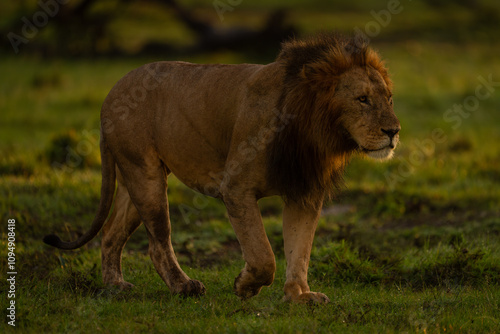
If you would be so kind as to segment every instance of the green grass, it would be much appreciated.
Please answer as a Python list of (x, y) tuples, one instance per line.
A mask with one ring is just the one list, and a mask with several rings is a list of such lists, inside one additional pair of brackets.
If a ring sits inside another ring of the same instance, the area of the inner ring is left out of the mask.
[[(187, 269), (188, 274), (201, 278), (206, 282), (208, 293), (204, 297), (183, 299), (168, 292), (144, 256), (130, 255), (125, 258), (125, 264), (134, 266), (133, 278), (140, 280), (134, 291), (121, 293), (106, 289), (97, 282), (98, 270), (79, 265), (72, 269), (57, 269), (50, 276), (30, 290), (22, 289), (18, 302), (32, 304), (29, 311), (19, 313), (19, 328), (50, 332), (85, 332), (89, 326), (103, 332), (123, 332), (127, 333), (153, 331), (181, 333), (200, 332), (216, 333), (255, 332), (277, 333), (290, 332), (361, 332), (365, 333), (410, 331), (419, 332), (426, 328), (428, 332), (495, 332), (498, 328), (498, 309), (499, 291), (490, 287), (479, 289), (454, 285), (445, 289), (431, 288), (416, 292), (412, 289), (396, 285), (380, 286), (355, 283), (343, 284), (336, 288), (313, 280), (312, 285), (331, 295), (332, 302), (325, 306), (296, 305), (279, 302), (281, 290), (276, 284), (266, 289), (258, 296), (246, 302), (241, 302), (231, 293), (229, 277), (239, 270), (239, 264), (204, 271)], [(98, 252), (94, 251), (82, 259), (92, 263), (92, 258), (98, 256)], [(283, 275), (284, 265), (281, 260), (279, 273)], [(279, 278), (276, 283), (284, 283)]]
[[(395, 110), (402, 124), (401, 144), (394, 159), (383, 164), (355, 157), (346, 172), (346, 187), (329, 206), (342, 205), (338, 213), (321, 217), (312, 254), (309, 277), (311, 289), (328, 294), (332, 303), (321, 306), (282, 303), (285, 267), (281, 223), (281, 202), (277, 197), (260, 201), (267, 233), (276, 255), (278, 267), (274, 284), (244, 303), (233, 294), (232, 285), (244, 262), (221, 201), (201, 197), (172, 177), (169, 186), (174, 248), (186, 273), (204, 282), (208, 294), (199, 298), (181, 298), (170, 293), (157, 274), (147, 254), (147, 237), (143, 226), (133, 236), (125, 248), (123, 266), (125, 279), (137, 286), (129, 292), (120, 292), (102, 285), (100, 265), (100, 236), (76, 252), (62, 252), (42, 244), (43, 235), (55, 232), (68, 240), (87, 230), (99, 203), (100, 163), (95, 131), (99, 126), (99, 107), (113, 84), (129, 70), (156, 59), (42, 59), (25, 54), (16, 57), (2, 56), (0, 63), (0, 203), (1, 222), (16, 218), (17, 295), (17, 330), (24, 332), (84, 333), (88, 332), (249, 333), (253, 332), (384, 333), (500, 333), (500, 117), (500, 86), (459, 124), (442, 118), (447, 110), (475, 95), (480, 76), (500, 82), (500, 64), (497, 59), (500, 49), (494, 38), (496, 30), (483, 26), (460, 34), (460, 27), (472, 26), (479, 12), (444, 6), (451, 14), (441, 22), (436, 17), (440, 14), (423, 3), (410, 4), (373, 43), (386, 60), (394, 82)], [(347, 30), (371, 20), (370, 7), (361, 2), (330, 14), (327, 4), (293, 10), (290, 18), (305, 32), (336, 26)], [(154, 16), (149, 23), (138, 17), (131, 21), (139, 29), (132, 29), (124, 22), (116, 21), (116, 29), (123, 35), (131, 34), (130, 48), (151, 31), (168, 40), (190, 41), (184, 30), (169, 30), (162, 34), (155, 26), (162, 17)], [(228, 14), (222, 26), (238, 22), (258, 25), (260, 14), (268, 9), (268, 3), (259, 1), (252, 5), (246, 2)], [(272, 56), (222, 52), (188, 57), (182, 60), (201, 62), (272, 62)], [(6, 272), (7, 224), (1, 231), (1, 269)], [(2, 298), (2, 332), (15, 332), (6, 323), (7, 298)], [(427, 38), (434, 27), (440, 27), (439, 37)], [(9, 290), (6, 280), (0, 281), (0, 292)], [(199, 13), (211, 13), (212, 7), (200, 6)], [(432, 133), (437, 129), (442, 132), (438, 139)], [(463, 26), (448, 23), (463, 20)], [(67, 145), (76, 155), (68, 155)], [(377, 10), (387, 5), (382, 1)]]

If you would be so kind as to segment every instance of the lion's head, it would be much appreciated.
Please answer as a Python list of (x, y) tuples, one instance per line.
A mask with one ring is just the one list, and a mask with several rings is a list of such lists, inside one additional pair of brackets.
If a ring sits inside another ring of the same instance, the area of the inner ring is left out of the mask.
[(394, 113), (391, 90), (392, 86), (387, 70), (377, 54), (359, 37), (350, 38), (337, 34), (323, 34), (307, 40), (298, 41), (294, 40), (284, 43), (277, 60), (284, 68), (285, 74), (282, 93), (277, 108), (284, 114), (290, 115), (294, 118), (283, 130), (276, 134), (268, 152), (269, 165), (268, 170), (268, 179), (287, 199), (305, 203), (318, 202), (323, 199), (324, 194), (331, 195), (333, 190), (340, 186), (344, 167), (351, 154), (356, 151), (361, 152), (372, 158), (386, 159), (391, 157), (399, 139), (400, 124)]

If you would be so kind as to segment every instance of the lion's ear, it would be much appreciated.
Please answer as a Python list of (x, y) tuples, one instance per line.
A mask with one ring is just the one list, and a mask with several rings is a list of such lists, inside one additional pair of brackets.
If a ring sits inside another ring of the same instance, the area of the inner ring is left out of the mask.
[(326, 72), (322, 67), (318, 66), (314, 66), (314, 64), (304, 64), (300, 73), (300, 78), (304, 80), (306, 84), (310, 86), (314, 89), (330, 89), (335, 86), (336, 82), (336, 76)]

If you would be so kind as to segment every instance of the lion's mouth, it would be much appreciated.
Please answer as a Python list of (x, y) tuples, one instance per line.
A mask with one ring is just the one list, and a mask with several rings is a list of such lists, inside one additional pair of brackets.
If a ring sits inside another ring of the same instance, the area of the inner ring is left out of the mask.
[(372, 152), (377, 152), (387, 150), (391, 150), (395, 148), (394, 145), (393, 146), (392, 143), (388, 145), (378, 149), (369, 149), (362, 146), (360, 146), (360, 148), (363, 152), (367, 153)]
[(377, 152), (381, 152), (394, 150), (397, 144), (397, 141), (395, 142), (391, 140), (387, 145), (377, 149), (369, 149), (361, 145), (359, 146), (361, 151), (365, 152), (363, 153)]
[(388, 145), (378, 149), (369, 149), (362, 146), (360, 146), (360, 150), (368, 156), (375, 159), (389, 159), (392, 157), (394, 150), (395, 146), (391, 144)]

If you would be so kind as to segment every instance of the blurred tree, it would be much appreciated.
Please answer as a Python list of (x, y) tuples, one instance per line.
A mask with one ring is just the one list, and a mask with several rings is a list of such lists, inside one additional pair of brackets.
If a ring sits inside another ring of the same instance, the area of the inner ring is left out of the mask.
[[(67, 55), (78, 56), (101, 55), (127, 55), (177, 53), (186, 53), (210, 51), (221, 49), (236, 49), (249, 48), (255, 50), (260, 50), (271, 45), (275, 47), (279, 42), (295, 33), (294, 27), (285, 25), (286, 12), (282, 10), (277, 10), (271, 13), (259, 28), (254, 29), (241, 26), (234, 26), (227, 28), (217, 28), (214, 24), (199, 17), (190, 9), (181, 5), (175, 0), (117, 0), (109, 1), (83, 0), (62, 5), (55, 0), (42, 0), (35, 10), (23, 16), (22, 20), (17, 19), (3, 29), (3, 35), (8, 37), (8, 48), (12, 49), (16, 42), (19, 49), (23, 47), (47, 56), (52, 55)], [(173, 13), (178, 22), (183, 25), (196, 36), (194, 44), (181, 47), (174, 47), (167, 42), (155, 42), (146, 39), (142, 48), (133, 52), (127, 51), (120, 47), (109, 29), (111, 23), (125, 13), (127, 9), (131, 5), (140, 3), (140, 6), (155, 5), (164, 10), (166, 18), (169, 13)], [(50, 20), (50, 38), (43, 39), (33, 38)], [(30, 26), (26, 29), (27, 20)], [(46, 4), (43, 8), (40, 3)]]

